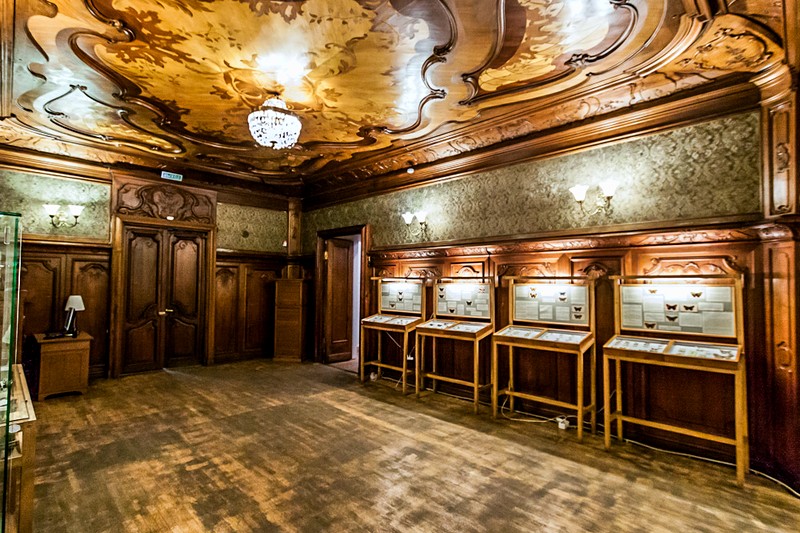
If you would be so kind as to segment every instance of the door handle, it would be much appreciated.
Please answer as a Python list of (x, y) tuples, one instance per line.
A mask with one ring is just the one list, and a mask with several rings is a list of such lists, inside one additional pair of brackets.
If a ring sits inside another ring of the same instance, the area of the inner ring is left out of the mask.
[(164, 316), (169, 313), (173, 313), (175, 311), (172, 309), (166, 309), (163, 311), (158, 311), (158, 316)]
[(165, 309), (166, 314), (167, 313), (171, 313), (175, 311), (172, 309)]
[(158, 316), (164, 316), (166, 315), (166, 311), (158, 311)]

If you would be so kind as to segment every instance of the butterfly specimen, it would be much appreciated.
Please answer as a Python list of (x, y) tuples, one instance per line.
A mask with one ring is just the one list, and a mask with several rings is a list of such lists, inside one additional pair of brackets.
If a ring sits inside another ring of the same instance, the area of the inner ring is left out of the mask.
[(666, 309), (669, 310), (677, 310), (678, 306), (678, 304), (666, 304)]
[(683, 305), (683, 310), (686, 311), (692, 311), (695, 309), (695, 305)]
[(647, 329), (653, 329), (655, 328), (657, 324), (654, 322), (646, 322), (644, 323)]
[(573, 311), (576, 312), (581, 312), (582, 310), (582, 306), (573, 306)]
[(573, 314), (574, 320), (582, 320), (583, 314)]
[(692, 297), (696, 298), (700, 298), (702, 295), (703, 294), (701, 290), (700, 292), (691, 292)]
[(466, 304), (467, 306), (471, 306), (472, 304), (472, 300), (466, 300)]
[(651, 294), (657, 294), (658, 290), (659, 289), (648, 289), (648, 292)]
[(675, 322), (678, 318), (678, 316), (677, 315), (671, 316), (670, 315), (666, 315), (667, 320), (671, 322)]

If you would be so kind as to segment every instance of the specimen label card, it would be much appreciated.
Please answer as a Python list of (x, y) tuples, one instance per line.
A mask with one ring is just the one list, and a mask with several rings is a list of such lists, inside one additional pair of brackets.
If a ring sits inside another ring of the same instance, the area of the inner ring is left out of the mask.
[(513, 302), (514, 306), (513, 320), (528, 321), (542, 321), (557, 323), (589, 325), (588, 287), (583, 285), (535, 283), (514, 284)]

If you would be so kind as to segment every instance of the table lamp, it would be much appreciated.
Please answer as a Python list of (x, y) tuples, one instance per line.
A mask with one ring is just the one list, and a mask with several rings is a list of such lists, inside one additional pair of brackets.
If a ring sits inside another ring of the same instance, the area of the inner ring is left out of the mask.
[(64, 334), (67, 336), (72, 336), (74, 337), (78, 335), (76, 320), (76, 312), (82, 311), (86, 310), (81, 295), (69, 295), (65, 308), (67, 312), (67, 317), (64, 328)]

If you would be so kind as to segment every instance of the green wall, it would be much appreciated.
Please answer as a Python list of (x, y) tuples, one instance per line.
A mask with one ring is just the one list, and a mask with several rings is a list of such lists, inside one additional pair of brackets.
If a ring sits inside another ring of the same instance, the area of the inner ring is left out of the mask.
[(217, 247), (223, 249), (286, 253), (282, 243), (287, 239), (288, 231), (288, 216), (287, 211), (279, 211), (233, 204), (217, 203)]
[[(426, 242), (489, 238), (632, 223), (667, 222), (708, 217), (761, 213), (759, 113), (749, 112), (644, 137), (558, 157), (519, 164), (468, 176), (463, 178), (303, 213), (303, 247), (305, 253), (313, 253), (316, 231), (362, 224), (372, 225), (373, 246), (380, 247)], [(579, 183), (595, 186), (610, 177), (619, 183), (611, 215), (589, 217), (581, 213), (568, 188)], [(428, 238), (410, 234), (399, 213), (406, 211), (428, 211)]]
[[(110, 196), (111, 192), (109, 184), (54, 177), (38, 174), (0, 169), (0, 210), (21, 213), (22, 234), (42, 236), (65, 236), (94, 239), (105, 242), (110, 242)], [(58, 204), (65, 208), (69, 204), (83, 205), (85, 208), (79, 219), (77, 226), (70, 228), (56, 228), (51, 225), (50, 220), (43, 208), (43, 204)]]

